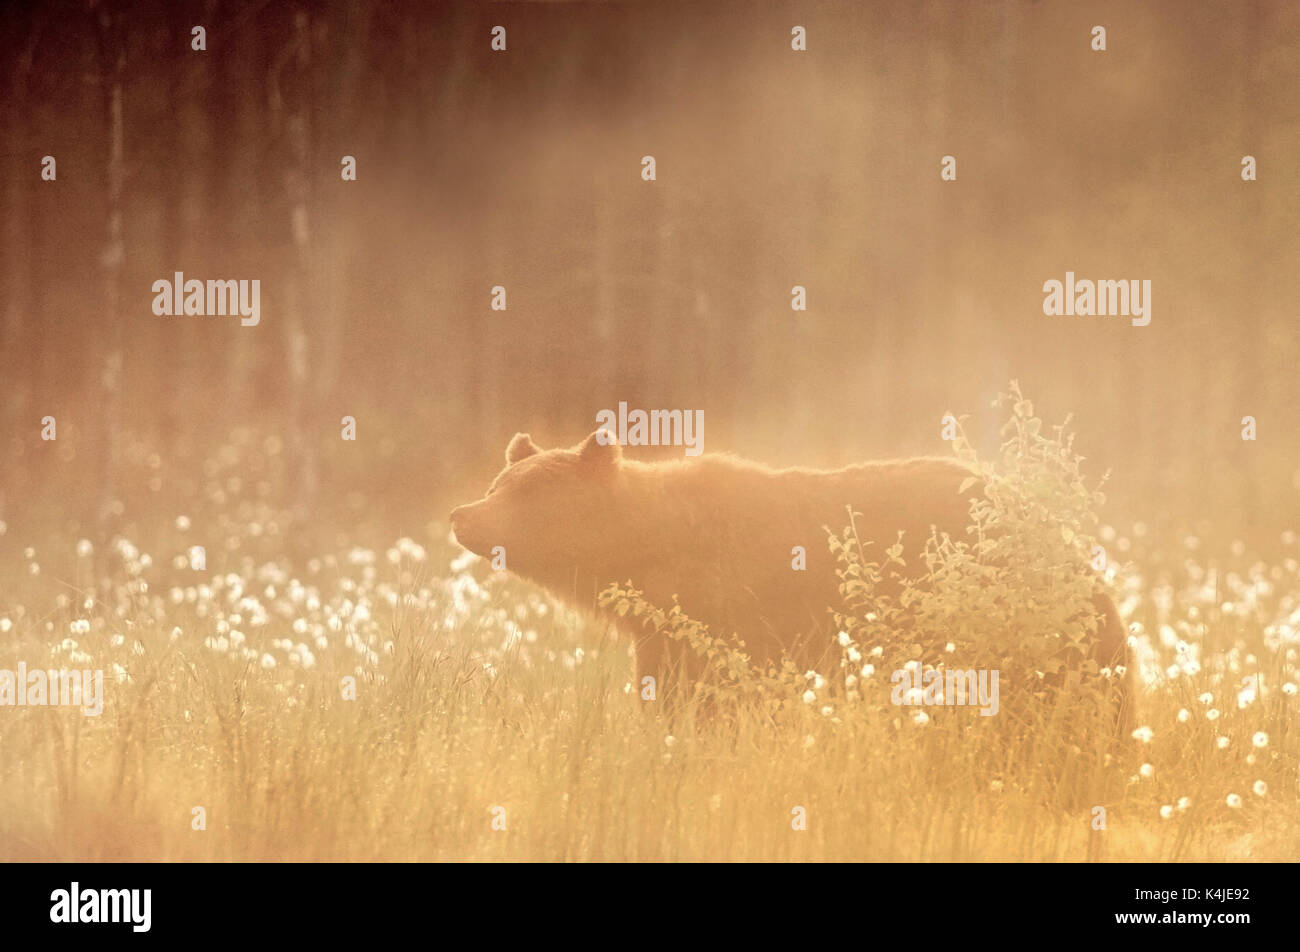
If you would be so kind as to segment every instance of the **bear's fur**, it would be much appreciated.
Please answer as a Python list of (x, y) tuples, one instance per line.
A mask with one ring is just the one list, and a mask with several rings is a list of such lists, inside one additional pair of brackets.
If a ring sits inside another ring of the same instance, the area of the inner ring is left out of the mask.
[[(916, 552), (934, 528), (964, 540), (970, 501), (958, 489), (972, 471), (953, 459), (927, 458), (863, 463), (834, 470), (776, 469), (725, 455), (708, 455), (680, 461), (649, 463), (627, 460), (608, 433), (605, 446), (595, 432), (576, 448), (541, 451), (527, 434), (517, 434), (507, 447), (506, 466), (481, 500), (455, 509), (450, 522), (459, 543), (482, 556), (503, 545), (508, 569), (544, 586), (571, 605), (596, 608), (597, 594), (612, 582), (631, 581), (655, 607), (670, 608), (676, 594), (684, 612), (719, 636), (740, 635), (755, 661), (776, 660), (784, 650), (802, 664), (817, 664), (831, 648), (833, 632), (829, 608), (841, 605), (835, 562), (823, 526), (837, 532), (847, 523), (847, 505), (862, 515), (854, 520), (860, 539), (876, 541), (875, 558), (902, 533), (908, 570), (922, 567)], [(692, 658), (678, 642), (614, 618), (635, 642), (639, 678), (651, 674), (662, 684), (670, 669), (690, 670)], [(1099, 618), (1098, 661), (1105, 666), (1126, 660), (1126, 638), (1112, 599), (1101, 593), (1094, 599)], [(806, 553), (806, 571), (792, 570), (792, 547), (801, 545)]]

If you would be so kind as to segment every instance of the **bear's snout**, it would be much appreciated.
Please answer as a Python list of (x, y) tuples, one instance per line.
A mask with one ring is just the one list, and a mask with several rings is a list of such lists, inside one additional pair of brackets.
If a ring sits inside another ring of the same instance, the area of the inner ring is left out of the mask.
[(477, 551), (474, 535), (473, 504), (456, 507), (450, 514), (449, 521), (452, 532), (459, 544), (472, 551)]

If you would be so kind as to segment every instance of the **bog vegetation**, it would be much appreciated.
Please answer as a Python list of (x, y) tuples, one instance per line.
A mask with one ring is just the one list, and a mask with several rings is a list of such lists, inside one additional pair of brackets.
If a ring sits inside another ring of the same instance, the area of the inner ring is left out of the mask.
[[(1067, 424), (1044, 428), (1029, 401), (1013, 389), (999, 457), (984, 462), (962, 438), (953, 444), (983, 480), (968, 539), (925, 539), (922, 583), (897, 580), (898, 541), (859, 539), (849, 514), (826, 535), (839, 560), (843, 604), (827, 607), (837, 633), (826, 663), (814, 670), (750, 664), (741, 633), (709, 632), (674, 606), (647, 606), (631, 580), (610, 585), (604, 600), (698, 649), (709, 665), (694, 698), (672, 714), (642, 700), (626, 642), (604, 625), (454, 549), (441, 528), (379, 548), (348, 544), (306, 559), (287, 554), (272, 513), (241, 501), (221, 467), (214, 467), (202, 516), (176, 511), (149, 531), (150, 547), (119, 536), (105, 548), (74, 540), (17, 539), (0, 523), (0, 666), (103, 668), (108, 699), (99, 718), (59, 707), (0, 707), (0, 859), (783, 860), (1278, 860), (1292, 857), (1300, 826), (1295, 730), (1300, 574), (1294, 533), (1282, 539), (1287, 556), (1265, 565), (1240, 546), (1211, 556), (1195, 538), (1158, 539), (1141, 523), (1122, 530), (1097, 522), (1102, 496), (1073, 447)], [(1091, 565), (1098, 549), (1130, 630), (1142, 687), (1137, 728), (1115, 744), (1106, 732), (1108, 672), (1089, 662)], [(890, 672), (908, 667), (1001, 669), (1001, 712), (983, 717), (977, 707), (901, 707), (890, 702)], [(206, 539), (208, 570), (195, 571), (188, 550)], [(227, 446), (222, 465), (235, 472), (240, 454)]]

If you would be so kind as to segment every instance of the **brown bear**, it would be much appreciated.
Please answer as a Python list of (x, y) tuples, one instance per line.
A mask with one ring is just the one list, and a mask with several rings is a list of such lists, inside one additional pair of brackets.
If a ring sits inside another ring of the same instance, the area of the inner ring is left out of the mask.
[[(909, 571), (921, 567), (915, 551), (935, 528), (963, 540), (969, 519), (969, 499), (960, 490), (972, 471), (954, 459), (924, 458), (862, 463), (835, 470), (775, 469), (727, 455), (712, 454), (676, 461), (650, 463), (627, 460), (611, 434), (596, 432), (575, 448), (542, 450), (524, 433), (516, 434), (506, 449), (506, 465), (481, 500), (454, 509), (449, 521), (459, 543), (481, 556), (503, 546), (508, 570), (542, 585), (571, 605), (596, 609), (598, 593), (612, 582), (631, 581), (655, 607), (670, 608), (676, 595), (686, 615), (707, 625), (713, 635), (739, 634), (752, 658), (761, 663), (787, 653), (802, 665), (822, 661), (833, 642), (831, 607), (842, 605), (836, 569), (823, 526), (837, 531), (846, 524), (848, 504), (860, 515), (854, 520), (860, 538), (889, 546), (903, 531)], [(645, 632), (634, 620), (613, 619), (634, 640), (639, 678), (652, 674), (661, 685), (671, 669), (690, 672), (691, 654), (666, 635)], [(1097, 656), (1103, 666), (1127, 659), (1125, 631), (1111, 598), (1099, 592), (1094, 602), (1098, 616)], [(803, 546), (807, 569), (792, 571), (792, 548)]]

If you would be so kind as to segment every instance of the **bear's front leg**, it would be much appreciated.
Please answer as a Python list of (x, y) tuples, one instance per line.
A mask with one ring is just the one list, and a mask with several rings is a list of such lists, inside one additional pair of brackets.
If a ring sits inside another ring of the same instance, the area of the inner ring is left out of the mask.
[(638, 632), (634, 638), (637, 683), (636, 687), (643, 702), (657, 704), (670, 713), (678, 711), (698, 693), (705, 666), (704, 661), (693, 648), (681, 640), (659, 632)]

